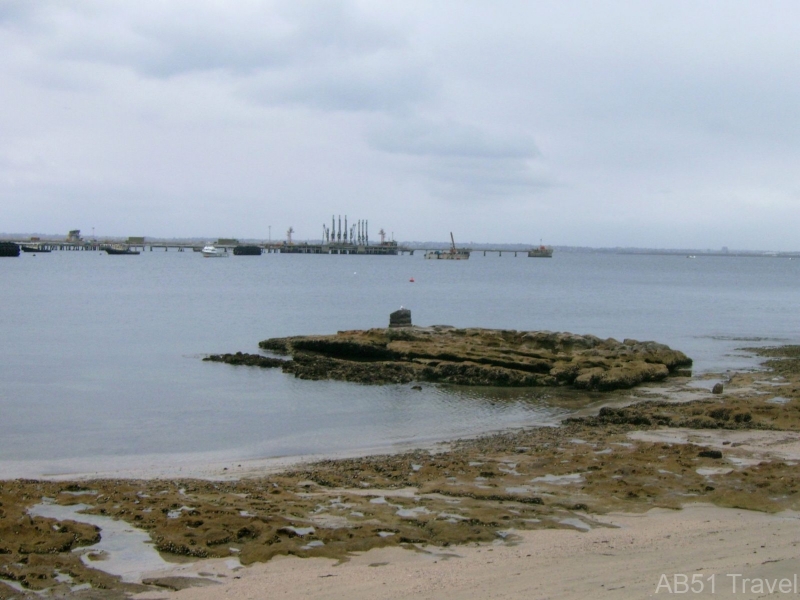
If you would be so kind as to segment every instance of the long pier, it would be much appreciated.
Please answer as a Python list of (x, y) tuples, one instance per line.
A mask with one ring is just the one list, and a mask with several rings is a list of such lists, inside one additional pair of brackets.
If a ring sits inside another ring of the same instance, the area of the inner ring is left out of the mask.
[[(257, 246), (264, 253), (362, 255), (382, 255), (413, 254), (415, 250), (392, 242), (372, 245), (362, 244), (334, 243), (330, 244), (270, 242), (239, 244), (222, 243), (214, 242), (214, 246), (225, 251), (231, 251), (238, 245)], [(124, 245), (132, 250), (145, 251), (193, 251), (200, 252), (206, 244), (205, 242), (166, 242), (160, 241), (146, 242), (134, 242), (118, 240), (82, 240), (78, 241), (5, 239), (0, 241), (12, 242), (24, 247), (48, 251), (101, 251), (110, 246)]]
[[(440, 251), (448, 250), (447, 246), (413, 247), (401, 245), (394, 241), (375, 244), (355, 244), (339, 242), (327, 243), (316, 243), (300, 242), (288, 243), (284, 241), (279, 242), (233, 243), (223, 243), (219, 241), (213, 243), (217, 248), (227, 252), (232, 251), (237, 245), (258, 246), (263, 253), (298, 254), (365, 255), (378, 256), (401, 255), (413, 255), (417, 252)], [(137, 241), (114, 239), (99, 239), (70, 241), (56, 240), (5, 239), (0, 241), (10, 242), (30, 248), (48, 251), (103, 251), (106, 247), (122, 245), (136, 251), (175, 251), (179, 252), (190, 251), (200, 252), (207, 242), (155, 241)], [(485, 255), (495, 253), (499, 255), (508, 254), (528, 256), (528, 249), (491, 248), (481, 248), (476, 250), (466, 249), (472, 253)]]

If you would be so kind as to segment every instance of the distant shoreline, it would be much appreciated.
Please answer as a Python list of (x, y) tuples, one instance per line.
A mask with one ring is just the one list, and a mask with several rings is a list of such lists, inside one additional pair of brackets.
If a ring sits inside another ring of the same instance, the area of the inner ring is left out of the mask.
[[(724, 249), (718, 250), (691, 248), (657, 248), (616, 246), (612, 247), (597, 247), (547, 244), (559, 253), (617, 254), (626, 255), (677, 255), (743, 257), (773, 257), (800, 258), (800, 250), (781, 251), (771, 250)], [(474, 252), (491, 249), (496, 250), (522, 252), (540, 246), (538, 242), (523, 243), (517, 242), (482, 242), (464, 241), (462, 245), (467, 246)], [(0, 232), (0, 241), (24, 244), (65, 241), (65, 236), (60, 234), (14, 233)], [(176, 243), (203, 245), (212, 240), (216, 240), (218, 236), (203, 236), (169, 237), (144, 236), (137, 245)], [(399, 245), (413, 250), (434, 249), (438, 248), (445, 249), (450, 247), (450, 241), (398, 241)], [(282, 240), (278, 238), (265, 239), (261, 238), (231, 238), (235, 243), (265, 245), (281, 244)], [(91, 236), (91, 241), (105, 244), (124, 243), (133, 238), (115, 235)], [(293, 244), (321, 244), (321, 239), (295, 239)]]

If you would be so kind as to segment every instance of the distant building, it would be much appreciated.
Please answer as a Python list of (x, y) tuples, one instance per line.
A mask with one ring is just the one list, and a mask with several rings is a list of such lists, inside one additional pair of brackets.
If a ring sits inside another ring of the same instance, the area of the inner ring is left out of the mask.
[(82, 239), (80, 235), (80, 230), (71, 230), (68, 234), (66, 240), (68, 242), (78, 242), (82, 241)]
[(132, 236), (127, 239), (127, 244), (132, 245), (143, 245), (144, 243), (145, 238), (144, 236), (138, 237)]
[(216, 243), (216, 245), (221, 246), (235, 246), (239, 244), (239, 243), (238, 239), (228, 238), (219, 238)]

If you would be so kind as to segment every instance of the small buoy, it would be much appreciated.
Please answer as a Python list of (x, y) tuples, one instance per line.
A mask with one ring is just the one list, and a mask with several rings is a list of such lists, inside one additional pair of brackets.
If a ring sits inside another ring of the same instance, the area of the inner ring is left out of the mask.
[(415, 282), (415, 280), (412, 276), (409, 281), (411, 282)]

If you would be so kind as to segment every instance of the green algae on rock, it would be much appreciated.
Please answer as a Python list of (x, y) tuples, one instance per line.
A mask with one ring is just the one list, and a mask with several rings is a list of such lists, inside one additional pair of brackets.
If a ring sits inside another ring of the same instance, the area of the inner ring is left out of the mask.
[(264, 340), (258, 345), (265, 350), (292, 356), (283, 366), (283, 370), (303, 379), (331, 379), (371, 384), (404, 383), (423, 381), (475, 386), (522, 387), (547, 386), (570, 386), (580, 389), (607, 391), (634, 387), (641, 383), (662, 380), (679, 369), (690, 367), (693, 362), (686, 355), (663, 344), (649, 341), (602, 339), (596, 336), (542, 331), (536, 332), (474, 328), (460, 329), (446, 326), (341, 331), (333, 335), (287, 337)]

